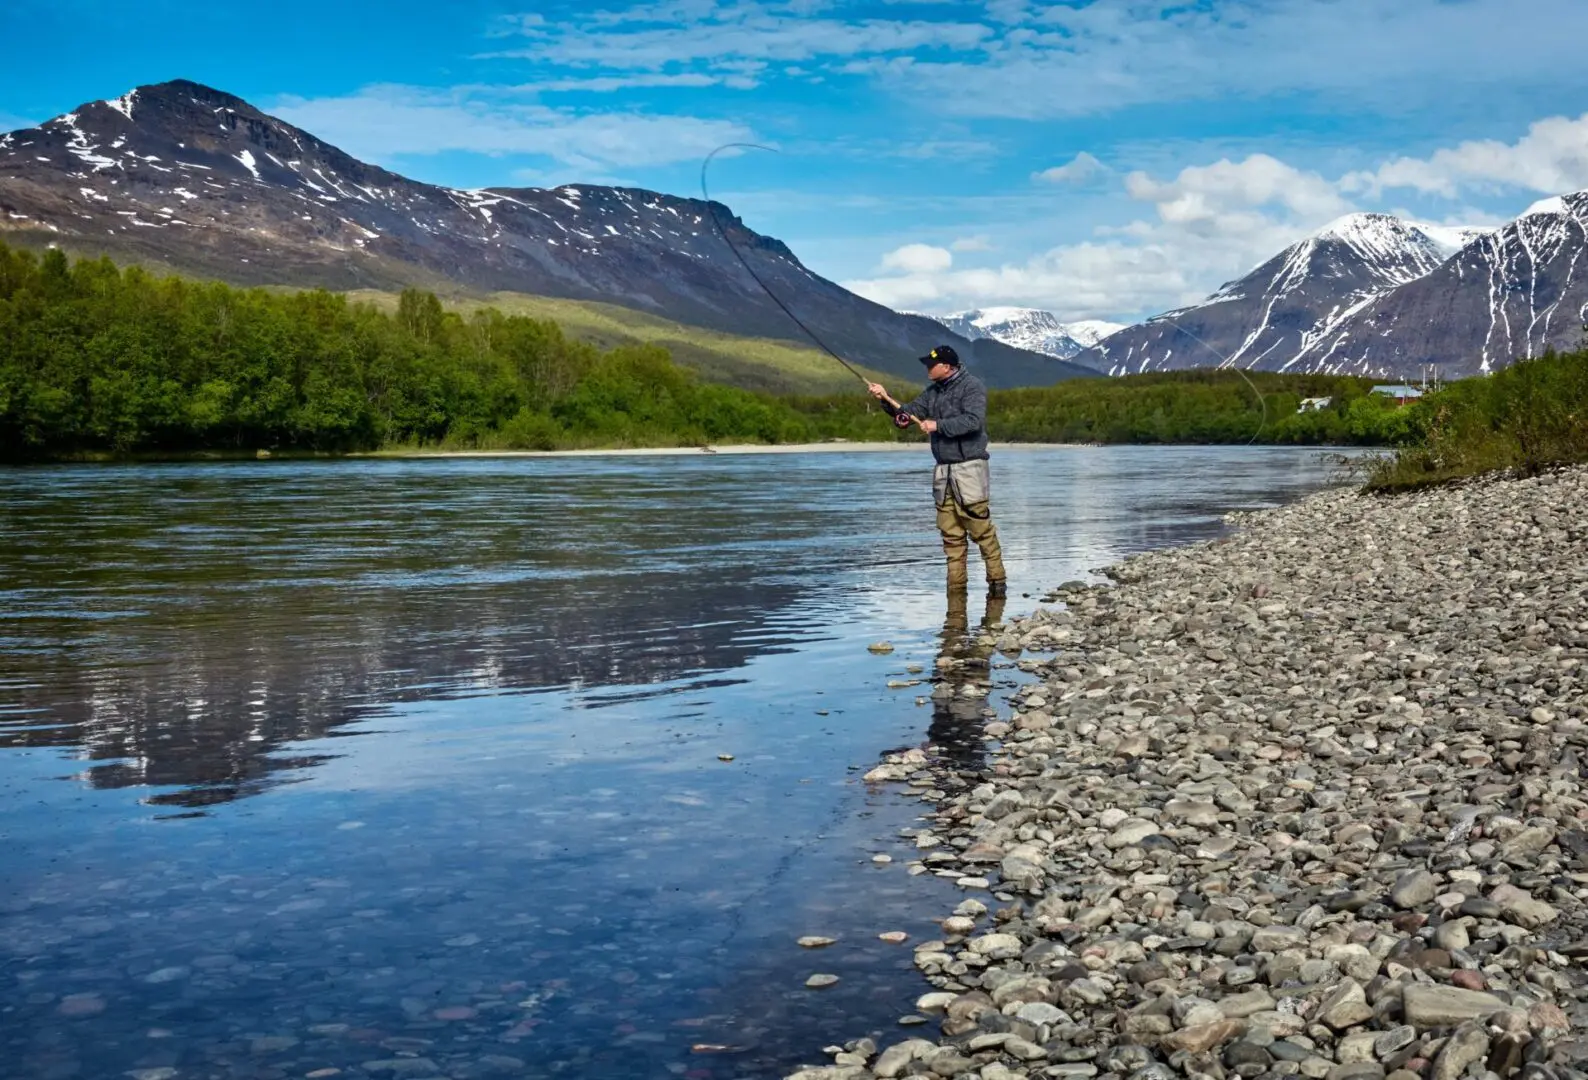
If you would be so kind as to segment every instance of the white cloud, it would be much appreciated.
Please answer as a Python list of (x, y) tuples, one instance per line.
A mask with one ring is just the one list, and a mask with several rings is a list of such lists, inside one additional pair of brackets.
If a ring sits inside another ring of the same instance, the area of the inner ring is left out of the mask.
[(1196, 230), (1227, 229), (1257, 208), (1276, 206), (1307, 220), (1327, 220), (1351, 210), (1350, 204), (1340, 195), (1335, 184), (1316, 173), (1301, 171), (1265, 154), (1255, 154), (1237, 163), (1224, 159), (1209, 166), (1186, 167), (1173, 181), (1160, 183), (1141, 171), (1126, 176), (1126, 190), (1135, 199), (1156, 203), (1160, 219)]
[(969, 166), (998, 154), (997, 144), (984, 139), (952, 139), (944, 138), (919, 141), (904, 140), (892, 143), (879, 151), (874, 142), (867, 142), (863, 152), (871, 156), (881, 155), (905, 159), (934, 160), (956, 160)]
[(885, 274), (845, 283), (848, 288), (888, 306), (953, 308), (1007, 304), (1028, 305), (1052, 310), (1067, 320), (1086, 318), (1130, 318), (1197, 301), (1222, 282), (1245, 273), (1309, 231), (1353, 208), (1327, 179), (1261, 154), (1182, 169), (1173, 179), (1160, 180), (1140, 171), (1127, 176), (1126, 193), (1152, 211), (1152, 215), (1113, 229), (1099, 229), (1096, 239), (1056, 247), (1023, 260), (990, 267), (955, 266), (945, 251), (922, 244), (905, 245), (883, 259)]
[[(658, 0), (549, 18), (536, 14), (508, 17), (495, 37), (523, 43), (481, 56), (551, 66), (571, 85), (583, 74), (597, 80), (647, 74), (674, 81), (647, 85), (689, 86), (686, 76), (733, 75), (724, 85), (746, 87), (770, 79), (850, 75), (894, 91), (925, 112), (968, 116), (1043, 119), (1116, 112), (1132, 106), (1250, 96), (1311, 95), (1381, 111), (1428, 104), (1491, 103), (1497, 90), (1588, 91), (1588, 69), (1580, 64), (1578, 43), (1588, 37), (1588, 5), (1578, 0), (1528, 0), (1526, 17), (1518, 17), (1516, 0), (1098, 0), (1060, 3), (993, 0), (903, 11), (896, 17), (848, 17), (849, 6), (826, 0)], [(1526, 57), (1526, 63), (1496, 62), (1498, 57)]]
[(1089, 152), (1082, 151), (1066, 164), (1049, 168), (1034, 174), (1034, 179), (1054, 183), (1083, 184), (1089, 182), (1111, 171), (1101, 161)]
[(517, 59), (611, 70), (662, 70), (701, 62), (709, 66), (734, 61), (797, 63), (827, 58), (895, 55), (925, 49), (954, 52), (978, 49), (994, 34), (992, 28), (973, 22), (815, 17), (810, 4), (703, 1), (636, 5), (617, 11), (596, 11), (579, 21), (526, 23), (517, 31), (534, 42), (531, 48), (500, 50), (480, 55), (482, 59)]
[(1526, 134), (1510, 145), (1497, 140), (1471, 140), (1438, 151), (1426, 158), (1398, 157), (1373, 170), (1348, 174), (1342, 181), (1342, 188), (1378, 196), (1386, 189), (1407, 189), (1453, 199), (1466, 190), (1511, 188), (1555, 195), (1588, 187), (1588, 112), (1579, 118), (1553, 117), (1534, 122)]
[(990, 238), (983, 233), (970, 236), (958, 238), (951, 242), (950, 249), (956, 252), (981, 252), (993, 250), (993, 245)]
[(1099, 244), (1090, 242), (1053, 249), (1021, 263), (938, 272), (925, 271), (844, 283), (845, 287), (893, 308), (952, 309), (1010, 304), (1034, 306), (1054, 311), (1066, 319), (1100, 317), (1122, 311), (1149, 310), (1168, 296), (1180, 296), (1192, 289), (1190, 268), (1164, 245)]
[(388, 161), (397, 156), (462, 151), (493, 155), (537, 154), (568, 165), (594, 171), (614, 167), (636, 167), (699, 159), (725, 142), (751, 140), (753, 133), (738, 123), (689, 117), (617, 112), (589, 113), (487, 99), (478, 87), (466, 92), (441, 92), (396, 85), (376, 85), (346, 97), (309, 99), (284, 96), (270, 111), (364, 160)]
[(641, 73), (615, 76), (570, 77), (514, 86), (512, 90), (536, 93), (588, 92), (609, 93), (628, 89), (647, 88), (703, 88), (721, 85), (737, 89), (749, 89), (757, 85), (754, 80), (744, 76), (720, 76), (701, 73), (664, 74), (660, 73)]
[(919, 243), (905, 245), (887, 253), (881, 259), (880, 268), (908, 275), (934, 274), (949, 270), (953, 262), (953, 254), (947, 249)]
[[(977, 57), (916, 57), (914, 64), (878, 67), (876, 75), (912, 100), (951, 114), (1035, 119), (1112, 112), (1134, 105), (1245, 95), (1325, 94), (1382, 108), (1387, 100), (1404, 109), (1418, 102), (1482, 101), (1498, 87), (1588, 87), (1588, 73), (1580, 70), (1580, 43), (1588, 34), (1588, 6), (1577, 0), (1530, 0), (1522, 18), (1515, 0), (1222, 0), (1191, 4), (1170, 0), (1094, 0), (1088, 4), (998, 5), (988, 20), (1003, 24)], [(1525, 64), (1499, 62), (1500, 57), (1527, 57)]]

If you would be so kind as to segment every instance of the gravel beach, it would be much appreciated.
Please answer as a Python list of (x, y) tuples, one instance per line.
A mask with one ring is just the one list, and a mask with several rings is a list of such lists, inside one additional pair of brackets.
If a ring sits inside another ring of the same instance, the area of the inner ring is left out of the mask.
[[(935, 989), (916, 1003), (936, 1037), (852, 1041), (794, 1077), (821, 1080), (903, 1077), (1308, 1078), (1346, 1080), (1588, 1076), (1588, 809), (1583, 778), (1588, 742), (1588, 469), (1523, 480), (1486, 481), (1387, 499), (1334, 490), (1281, 509), (1234, 517), (1229, 537), (1132, 558), (1106, 571), (1109, 585), (1067, 584), (1028, 618), (1011, 622), (984, 642), (1031, 674), (1004, 720), (985, 708), (983, 762), (924, 748), (888, 756), (866, 779), (906, 785), (929, 806), (911, 872), (955, 877), (966, 892), (934, 941), (914, 944), (916, 965)], [(986, 665), (950, 656), (938, 661), (935, 697), (985, 695)]]

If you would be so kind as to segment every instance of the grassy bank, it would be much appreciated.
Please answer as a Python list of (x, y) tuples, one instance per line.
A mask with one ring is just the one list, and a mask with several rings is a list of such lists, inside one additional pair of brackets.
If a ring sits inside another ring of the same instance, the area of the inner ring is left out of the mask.
[(1487, 473), (1506, 472), (1530, 475), (1554, 466), (1588, 461), (1588, 353), (1587, 349), (1517, 362), (1491, 375), (1456, 382), (1404, 409), (1413, 436), (1404, 444), (1372, 465), (1367, 484), (1369, 490), (1388, 492), (1435, 485)]

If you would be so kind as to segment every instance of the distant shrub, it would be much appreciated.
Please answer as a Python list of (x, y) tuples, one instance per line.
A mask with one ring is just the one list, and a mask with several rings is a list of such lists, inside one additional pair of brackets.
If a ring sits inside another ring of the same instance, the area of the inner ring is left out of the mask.
[(1494, 471), (1534, 474), (1552, 466), (1588, 461), (1588, 354), (1587, 350), (1520, 360), (1488, 376), (1462, 380), (1424, 398), (1406, 410), (1415, 432), (1412, 442), (1378, 462), (1368, 478), (1368, 490), (1388, 491), (1427, 486)]

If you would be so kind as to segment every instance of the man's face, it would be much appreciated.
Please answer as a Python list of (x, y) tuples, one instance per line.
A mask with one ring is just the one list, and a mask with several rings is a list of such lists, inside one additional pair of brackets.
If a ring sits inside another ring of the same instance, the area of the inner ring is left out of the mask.
[(927, 370), (928, 377), (933, 381), (940, 381), (948, 377), (954, 370), (953, 366), (943, 361), (939, 361), (932, 364)]

